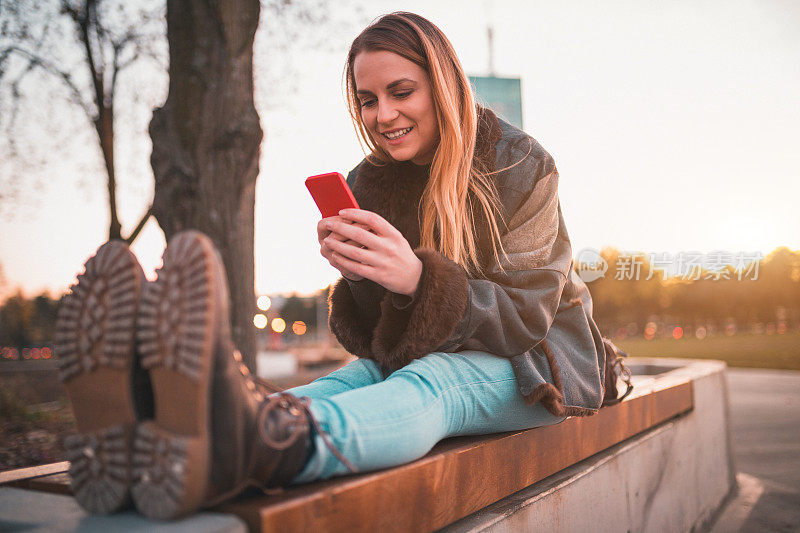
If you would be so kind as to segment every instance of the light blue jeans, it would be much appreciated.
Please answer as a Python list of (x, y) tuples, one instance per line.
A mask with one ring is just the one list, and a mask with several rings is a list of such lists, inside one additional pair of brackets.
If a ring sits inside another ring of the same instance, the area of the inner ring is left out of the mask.
[[(512, 431), (559, 423), (566, 418), (552, 415), (541, 404), (527, 405), (520, 394), (509, 359), (478, 351), (463, 351), (456, 353), (434, 352), (414, 361), (384, 378), (379, 365), (372, 360), (358, 359), (311, 383), (286, 390), (295, 396), (308, 396), (311, 400), (309, 409), (340, 452), (362, 472), (394, 466), (412, 461), (425, 455), (437, 442), (446, 437)], [(315, 449), (303, 470), (292, 480), (293, 485), (350, 473), (325, 445), (320, 435), (314, 433)]]

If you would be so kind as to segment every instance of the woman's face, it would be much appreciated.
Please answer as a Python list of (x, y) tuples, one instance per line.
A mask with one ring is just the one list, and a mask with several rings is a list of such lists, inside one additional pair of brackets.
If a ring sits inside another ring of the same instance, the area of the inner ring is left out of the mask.
[(432, 90), (427, 74), (423, 68), (397, 54), (386, 51), (364, 51), (356, 54), (353, 67), (357, 97), (360, 103), (362, 121), (375, 143), (398, 161), (410, 161), (419, 165), (430, 163), (439, 142), (439, 136)]

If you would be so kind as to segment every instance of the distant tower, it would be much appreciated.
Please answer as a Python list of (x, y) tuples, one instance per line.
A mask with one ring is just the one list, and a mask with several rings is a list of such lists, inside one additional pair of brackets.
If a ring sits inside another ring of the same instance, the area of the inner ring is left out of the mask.
[(493, 29), (491, 25), (487, 27), (488, 47), (488, 74), (493, 77), (495, 76), (494, 59), (493, 33)]
[[(476, 100), (481, 104), (491, 109), (501, 117), (519, 128), (523, 129), (522, 108), (522, 100), (521, 81), (519, 77), (499, 77), (496, 72), (494, 57), (494, 30), (491, 23), (490, 4), (487, 0), (487, 19), (488, 73), (483, 76), (475, 75), (469, 76)], [(503, 65), (508, 65), (510, 61), (505, 61)]]

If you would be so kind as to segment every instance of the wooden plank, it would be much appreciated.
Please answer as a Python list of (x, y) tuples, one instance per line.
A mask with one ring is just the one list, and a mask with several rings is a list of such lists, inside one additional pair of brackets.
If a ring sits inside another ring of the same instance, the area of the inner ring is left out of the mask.
[(70, 465), (69, 461), (60, 462), (10, 470), (0, 472), (0, 484), (53, 474), (62, 473), (67, 472)]
[(70, 478), (69, 474), (65, 472), (45, 476), (10, 482), (8, 486), (48, 493), (71, 495)]
[(288, 488), (275, 495), (243, 498), (221, 505), (217, 510), (238, 514), (253, 531), (369, 531), (380, 530), (403, 531), (432, 531), (447, 525), (563, 469), (691, 409), (693, 404), (691, 381), (685, 378), (674, 380), (656, 380), (653, 390), (639, 391), (618, 405), (601, 409), (595, 416), (568, 419), (560, 424), (522, 431), (480, 436), (451, 438), (441, 442), (426, 456), (414, 462), (389, 469)]

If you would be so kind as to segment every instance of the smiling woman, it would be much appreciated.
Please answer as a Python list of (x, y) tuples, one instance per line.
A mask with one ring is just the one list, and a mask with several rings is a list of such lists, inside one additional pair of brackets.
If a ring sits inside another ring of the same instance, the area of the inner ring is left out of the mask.
[[(275, 392), (242, 370), (231, 340), (224, 266), (211, 240), (197, 232), (183, 232), (170, 241), (157, 282), (145, 284), (134, 257), (122, 244), (106, 245), (88, 264), (58, 322), (62, 372), (72, 394), (82, 435), (72, 442), (75, 488), (88, 508), (103, 511), (120, 508), (130, 495), (141, 512), (153, 518), (173, 518), (231, 497), (249, 485), (282, 486), (393, 466), (421, 458), (442, 438), (531, 428), (596, 413), (605, 397), (616, 397), (615, 382), (604, 382), (607, 354), (616, 351), (602, 338), (592, 318), (592, 302), (588, 290), (572, 268), (572, 250), (558, 201), (558, 172), (552, 157), (531, 137), (475, 104), (466, 76), (449, 41), (435, 25), (420, 16), (402, 12), (383, 16), (353, 41), (346, 66), (349, 112), (370, 153), (349, 173), (348, 182), (359, 206), (320, 220), (317, 229), (321, 255), (343, 274), (330, 293), (330, 328), (342, 345), (359, 359), (304, 386)], [(132, 377), (142, 365), (152, 380), (155, 418), (141, 422), (133, 399), (149, 398)], [(118, 409), (104, 408), (104, 417), (89, 416), (118, 395)], [(112, 481), (116, 499), (96, 497)], [(107, 446), (119, 451), (112, 456), (101, 453)]]
[(572, 269), (571, 248), (557, 197), (558, 174), (553, 159), (534, 139), (475, 104), (470, 87), (450, 42), (433, 23), (413, 13), (392, 13), (371, 24), (352, 43), (345, 71), (350, 114), (369, 154), (347, 177), (360, 209), (348, 209), (320, 221), (318, 229), (322, 255), (344, 275), (330, 293), (330, 328), (344, 347), (361, 359), (329, 375), (287, 392), (312, 399), (308, 409), (326, 428), (347, 461), (334, 454), (319, 435), (307, 462), (293, 484), (345, 474), (353, 462), (362, 471), (404, 463), (425, 454), (441, 437), (502, 431), (556, 423), (570, 415), (583, 416), (595, 413), (603, 401), (606, 345), (591, 317), (592, 302), (587, 288)]
[(439, 249), (471, 272), (481, 273), (476, 240), (475, 211), (481, 211), (491, 235), (490, 243), (495, 259), (499, 261), (498, 248), (502, 249), (496, 219), (499, 202), (493, 182), (487, 174), (488, 168), (482, 159), (473, 157), (476, 145), (477, 115), (470, 85), (452, 45), (444, 34), (428, 20), (412, 13), (397, 13), (383, 17), (361, 33), (352, 43), (345, 68), (345, 76), (350, 114), (363, 142), (371, 149), (371, 164), (385, 164), (408, 161), (417, 165), (425, 165), (429, 184), (420, 200), (422, 244)]

